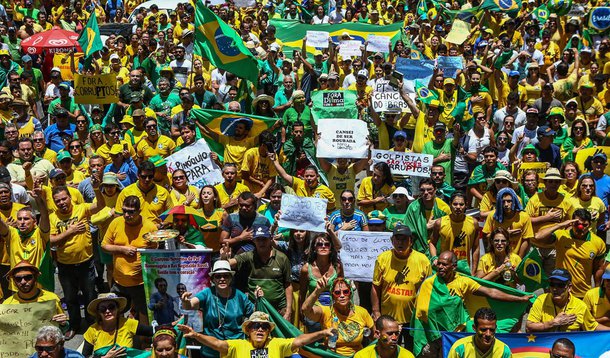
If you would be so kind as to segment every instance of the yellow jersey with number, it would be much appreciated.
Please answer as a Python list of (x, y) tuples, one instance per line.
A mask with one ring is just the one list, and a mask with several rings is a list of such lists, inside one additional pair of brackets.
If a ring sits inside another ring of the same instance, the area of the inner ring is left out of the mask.
[(89, 260), (93, 255), (93, 249), (89, 223), (89, 219), (92, 215), (90, 210), (91, 204), (78, 204), (73, 206), (71, 213), (65, 214), (56, 211), (50, 215), (51, 230), (50, 235), (58, 235), (66, 231), (68, 227), (79, 222), (85, 222), (85, 232), (72, 235), (60, 243), (56, 245), (57, 261), (63, 264), (78, 264)]

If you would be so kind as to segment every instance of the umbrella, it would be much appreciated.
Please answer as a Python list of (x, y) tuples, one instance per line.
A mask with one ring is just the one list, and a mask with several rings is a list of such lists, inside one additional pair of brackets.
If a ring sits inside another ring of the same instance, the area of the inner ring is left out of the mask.
[(166, 223), (173, 223), (173, 214), (180, 214), (189, 216), (189, 224), (196, 227), (200, 227), (206, 223), (206, 221), (202, 214), (195, 209), (191, 207), (183, 205), (178, 205), (166, 211), (159, 216)]
[(60, 29), (52, 29), (52, 30), (41, 32), (22, 40), (21, 45), (24, 52), (28, 54), (40, 54), (44, 51), (51, 53), (67, 53), (74, 48), (80, 51), (81, 48), (77, 40), (79, 36), (76, 32)]

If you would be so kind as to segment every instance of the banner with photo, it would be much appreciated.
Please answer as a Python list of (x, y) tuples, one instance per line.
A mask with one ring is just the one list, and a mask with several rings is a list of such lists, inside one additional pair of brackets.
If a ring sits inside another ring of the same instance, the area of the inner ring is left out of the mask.
[[(141, 257), (142, 271), (146, 296), (146, 301), (149, 307), (148, 314), (150, 322), (156, 320), (158, 324), (165, 324), (169, 322), (159, 322), (159, 317), (151, 302), (151, 298), (156, 302), (162, 302), (161, 309), (167, 308), (167, 304), (173, 307), (174, 321), (184, 314), (186, 324), (192, 327), (198, 332), (202, 332), (202, 318), (201, 311), (185, 310), (181, 308), (180, 295), (184, 292), (190, 292), (194, 295), (211, 285), (209, 273), (211, 269), (211, 260), (212, 250), (207, 249), (189, 250), (146, 250), (139, 250)], [(156, 287), (164, 280), (167, 284), (165, 292), (171, 299), (164, 299), (163, 292)]]
[(312, 92), (311, 97), (313, 104), (311, 112), (315, 123), (318, 124), (318, 121), (323, 118), (358, 118), (358, 107), (355, 105), (357, 97), (357, 92), (353, 90), (322, 90)]

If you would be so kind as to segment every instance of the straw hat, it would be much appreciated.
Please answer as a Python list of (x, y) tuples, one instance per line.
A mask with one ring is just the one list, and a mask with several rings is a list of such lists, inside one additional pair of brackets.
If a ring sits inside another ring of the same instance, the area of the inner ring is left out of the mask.
[(118, 312), (120, 313), (124, 311), (126, 307), (127, 303), (127, 298), (117, 296), (115, 293), (103, 293), (98, 295), (98, 298), (91, 301), (87, 307), (87, 312), (96, 318), (98, 306), (101, 302), (112, 301), (116, 303), (118, 307)]
[(546, 180), (561, 180), (562, 184), (566, 182), (566, 179), (561, 177), (561, 175), (559, 169), (551, 167), (552, 168), (547, 169), (545, 176), (541, 179)]
[(248, 335), (248, 328), (250, 324), (256, 322), (265, 323), (269, 323), (271, 327), (270, 331), (274, 330), (276, 326), (273, 322), (270, 321), (269, 316), (268, 314), (260, 311), (256, 311), (252, 313), (252, 314), (247, 320), (243, 322), (242, 327), (243, 332)]
[(264, 94), (257, 96), (252, 102), (252, 107), (254, 107), (255, 108), (260, 101), (268, 101), (270, 107), (273, 107), (275, 103), (274, 98), (268, 95)]
[(491, 178), (486, 179), (488, 184), (489, 185), (490, 185), (496, 180), (501, 179), (506, 180), (514, 187), (518, 185), (518, 183), (508, 171), (504, 170), (499, 170), (494, 174), (495, 175)]

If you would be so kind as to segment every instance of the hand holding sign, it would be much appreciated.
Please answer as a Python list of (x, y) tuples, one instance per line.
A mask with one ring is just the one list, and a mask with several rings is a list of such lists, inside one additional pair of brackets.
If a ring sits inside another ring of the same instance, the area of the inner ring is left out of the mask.
[(329, 33), (324, 31), (307, 31), (306, 38), (306, 45), (310, 47), (321, 48), (329, 48)]
[(284, 228), (306, 230), (316, 232), (325, 232), (325, 223), (327, 200), (318, 198), (301, 197), (284, 193), (281, 200), (281, 209), (282, 213), (278, 225)]

